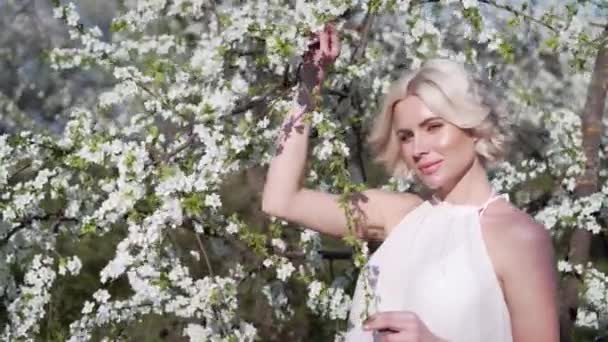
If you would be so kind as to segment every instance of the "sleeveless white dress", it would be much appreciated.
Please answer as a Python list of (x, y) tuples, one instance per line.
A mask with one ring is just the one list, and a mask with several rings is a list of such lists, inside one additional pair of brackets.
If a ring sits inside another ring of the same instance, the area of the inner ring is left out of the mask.
[(369, 314), (380, 311), (410, 311), (416, 313), (433, 334), (451, 342), (512, 342), (510, 317), (503, 293), (486, 248), (481, 232), (480, 217), (490, 203), (499, 198), (509, 199), (505, 195), (491, 196), (483, 206), (456, 205), (434, 199), (424, 202), (407, 214), (372, 255), (358, 279), (349, 316), (349, 329), (346, 335), (346, 342), (361, 342), (374, 341), (373, 333), (361, 329), (366, 310)]

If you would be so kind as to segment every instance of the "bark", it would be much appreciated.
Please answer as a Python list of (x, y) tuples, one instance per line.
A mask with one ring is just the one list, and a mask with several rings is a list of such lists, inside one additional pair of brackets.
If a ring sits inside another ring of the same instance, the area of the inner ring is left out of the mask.
[[(599, 191), (600, 187), (599, 180), (599, 149), (601, 137), (604, 131), (602, 117), (604, 112), (608, 85), (608, 47), (604, 43), (598, 51), (582, 115), (582, 122), (583, 148), (586, 159), (584, 171), (577, 181), (575, 192), (576, 197), (584, 197)], [(560, 312), (560, 329), (561, 341), (568, 342), (573, 341), (574, 324), (579, 303), (579, 289), (582, 281), (574, 276), (570, 275), (564, 278), (562, 285), (562, 300)], [(571, 236), (569, 243), (568, 261), (574, 264), (586, 264), (589, 258), (592, 233), (585, 229), (576, 229)], [(605, 42), (608, 37), (608, 27), (602, 35), (601, 40)]]
[[(361, 123), (357, 122), (351, 126), (352, 130), (346, 132), (346, 137), (347, 145), (350, 149), (350, 155), (347, 159), (348, 165), (347, 165), (352, 181), (356, 183), (366, 183), (369, 179), (365, 167), (363, 152), (364, 154), (364, 139), (362, 131)], [(368, 11), (362, 25), (361, 32), (361, 41), (355, 48), (350, 60), (351, 64), (357, 63), (364, 57), (369, 39), (370, 32), (375, 21), (375, 14)], [(350, 116), (362, 109), (357, 100), (360, 98), (361, 94), (359, 94), (356, 82), (351, 82), (346, 98), (343, 99), (339, 110), (339, 114), (345, 122), (348, 122)]]

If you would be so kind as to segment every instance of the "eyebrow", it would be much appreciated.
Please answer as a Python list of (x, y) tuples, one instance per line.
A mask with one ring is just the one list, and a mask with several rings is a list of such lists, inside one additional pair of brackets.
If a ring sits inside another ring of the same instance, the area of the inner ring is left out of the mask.
[[(419, 127), (423, 127), (428, 124), (432, 121), (437, 119), (441, 119), (440, 117), (434, 116), (435, 117), (431, 117), (424, 120), (422, 122), (418, 124)], [(412, 131), (409, 129), (401, 128), (396, 130), (397, 133), (403, 133)]]

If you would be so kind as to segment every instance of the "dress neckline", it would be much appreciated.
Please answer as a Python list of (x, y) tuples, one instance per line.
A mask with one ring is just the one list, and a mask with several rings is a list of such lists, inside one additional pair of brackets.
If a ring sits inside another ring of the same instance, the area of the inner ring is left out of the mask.
[(436, 195), (433, 194), (428, 202), (434, 206), (442, 206), (450, 208), (474, 210), (479, 211), (480, 215), (483, 214), (489, 205), (496, 200), (502, 198), (509, 201), (509, 196), (505, 193), (499, 193), (493, 190), (492, 191), (488, 199), (484, 203), (480, 205), (468, 204), (457, 204), (453, 203), (443, 200), (439, 199)]

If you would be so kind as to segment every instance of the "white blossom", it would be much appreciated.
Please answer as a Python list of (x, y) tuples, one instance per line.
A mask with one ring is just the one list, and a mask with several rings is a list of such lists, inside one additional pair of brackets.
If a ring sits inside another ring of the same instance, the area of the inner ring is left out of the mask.
[(291, 275), (295, 269), (295, 268), (292, 263), (288, 261), (283, 261), (285, 262), (281, 262), (277, 268), (277, 278), (283, 281), (286, 281)]

